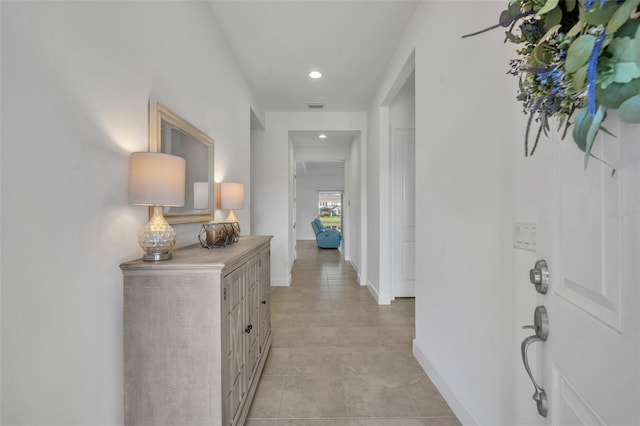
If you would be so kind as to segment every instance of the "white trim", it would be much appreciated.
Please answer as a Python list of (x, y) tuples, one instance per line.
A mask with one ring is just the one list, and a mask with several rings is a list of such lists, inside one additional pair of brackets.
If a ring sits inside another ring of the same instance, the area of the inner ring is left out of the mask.
[(478, 422), (464, 405), (456, 393), (452, 390), (441, 376), (414, 339), (413, 342), (413, 354), (427, 375), (446, 401), (460, 422), (466, 426), (478, 425)]
[(292, 280), (292, 276), (289, 272), (288, 277), (286, 280), (277, 280), (271, 279), (271, 286), (276, 287), (287, 287), (291, 286)]
[(367, 283), (368, 269), (368, 210), (367, 205), (368, 201), (367, 190), (367, 136), (366, 130), (361, 133), (360, 142), (360, 185), (360, 230), (359, 234), (360, 240), (360, 245), (359, 249), (360, 259), (359, 266), (360, 284)]
[(392, 292), (391, 279), (392, 249), (391, 244), (386, 244), (385, 241), (395, 241), (392, 235), (392, 218), (391, 214), (392, 210), (391, 183), (391, 146), (390, 141), (391, 137), (390, 116), (390, 111), (389, 106), (384, 105), (379, 108), (379, 142), (380, 146), (379, 173), (379, 245), (378, 272), (379, 270), (379, 293), (382, 297), (378, 299), (378, 304), (389, 304), (390, 300), (384, 303), (382, 299), (391, 299)]
[(350, 263), (357, 275), (357, 281), (359, 285), (363, 285), (362, 276), (361, 278), (360, 271), (358, 265), (353, 262), (353, 260), (350, 260)]
[(393, 276), (394, 260), (393, 250), (398, 248), (390, 244), (383, 244), (384, 239), (395, 242), (393, 231), (393, 185), (394, 181), (393, 176), (395, 168), (393, 164), (394, 150), (392, 133), (393, 129), (390, 120), (390, 106), (398, 95), (411, 74), (415, 69), (415, 49), (413, 49), (379, 107), (379, 150), (380, 154), (379, 165), (379, 224), (380, 228), (379, 261), (379, 279), (380, 291), (383, 300), (378, 300), (378, 304), (388, 304), (395, 299), (392, 282), (397, 278)]
[(367, 287), (369, 291), (374, 298), (375, 301), (380, 305), (387, 305), (391, 304), (391, 300), (387, 297), (384, 296), (380, 294), (373, 284), (369, 281), (367, 283)]
[(376, 302), (378, 302), (379, 297), (379, 293), (370, 281), (367, 281), (367, 285), (366, 283), (367, 288), (373, 297)]

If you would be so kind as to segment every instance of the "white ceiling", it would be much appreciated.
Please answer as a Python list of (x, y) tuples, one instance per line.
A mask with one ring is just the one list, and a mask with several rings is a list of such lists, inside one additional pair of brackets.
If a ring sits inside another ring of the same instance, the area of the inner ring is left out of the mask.
[[(328, 148), (349, 146), (355, 139), (359, 135), (360, 131), (290, 131), (289, 134), (293, 147), (323, 147)], [(326, 135), (327, 137), (323, 139), (319, 138), (320, 134)]]
[[(339, 151), (342, 152), (345, 147), (349, 147), (360, 135), (360, 131), (290, 131), (289, 135), (292, 145), (296, 148), (322, 148), (327, 153)], [(296, 160), (296, 174), (299, 176), (344, 176), (345, 172), (345, 164), (344, 160)], [(323, 139), (319, 138), (319, 134), (325, 134), (327, 137)]]
[[(210, 0), (210, 5), (220, 24), (264, 111), (308, 111), (307, 102), (324, 102), (324, 111), (365, 111), (381, 80), (393, 53), (419, 1), (390, 0), (335, 0), (329, 1), (287, 0), (224, 1)], [(317, 80), (310, 79), (307, 74), (314, 69), (321, 71), (324, 77)]]

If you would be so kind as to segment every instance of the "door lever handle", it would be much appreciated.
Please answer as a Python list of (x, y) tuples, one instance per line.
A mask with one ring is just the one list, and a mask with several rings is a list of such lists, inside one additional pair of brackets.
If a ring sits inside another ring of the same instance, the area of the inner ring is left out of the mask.
[(543, 388), (539, 386), (532, 373), (529, 365), (528, 356), (528, 349), (531, 344), (537, 342), (543, 342), (547, 340), (549, 331), (548, 315), (545, 306), (537, 306), (534, 312), (534, 325), (526, 325), (521, 328), (526, 329), (531, 329), (535, 330), (535, 334), (524, 339), (521, 345), (521, 353), (523, 362), (527, 373), (534, 386), (535, 391), (532, 397), (536, 402), (538, 411), (541, 416), (546, 417), (548, 412), (548, 404), (546, 394)]
[(527, 352), (529, 346), (533, 343), (539, 341), (545, 341), (536, 335), (532, 335), (524, 339), (521, 345), (521, 352), (524, 365), (527, 373), (534, 386), (535, 391), (532, 397), (536, 402), (538, 411), (541, 416), (546, 417), (548, 410), (548, 404), (545, 390), (538, 385), (530, 369)]

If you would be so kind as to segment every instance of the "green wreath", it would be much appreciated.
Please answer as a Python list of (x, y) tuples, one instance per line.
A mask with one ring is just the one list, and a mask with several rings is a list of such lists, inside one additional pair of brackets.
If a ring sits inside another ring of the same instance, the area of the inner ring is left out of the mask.
[[(585, 168), (590, 157), (598, 158), (590, 152), (599, 130), (611, 134), (603, 125), (608, 109), (617, 109), (621, 120), (628, 123), (640, 123), (640, 25), (639, 0), (511, 0), (507, 9), (500, 15), (499, 24), (462, 37), (473, 36), (501, 26), (507, 28), (505, 40), (519, 45), (518, 58), (511, 60), (509, 73), (519, 78), (518, 100), (522, 102), (524, 111), (528, 118), (525, 136), (525, 157), (534, 153), (542, 133), (548, 135), (551, 117), (558, 118), (563, 139), (569, 128), (573, 124), (572, 136), (576, 144), (585, 154)], [(530, 135), (535, 131), (533, 147), (529, 149)], [(533, 129), (534, 122), (538, 124), (537, 132)]]

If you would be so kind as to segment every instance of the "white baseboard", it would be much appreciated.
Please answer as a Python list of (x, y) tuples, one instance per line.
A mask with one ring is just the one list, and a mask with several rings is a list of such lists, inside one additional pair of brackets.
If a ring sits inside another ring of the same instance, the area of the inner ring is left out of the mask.
[(413, 354), (427, 375), (446, 401), (460, 422), (466, 426), (478, 425), (478, 423), (460, 400), (454, 391), (451, 389), (431, 363), (414, 338), (413, 343)]
[(359, 268), (357, 264), (351, 260), (350, 259), (350, 263), (356, 273), (357, 277), (357, 283), (360, 285), (364, 285), (361, 277)]
[(369, 280), (367, 283), (367, 287), (370, 293), (371, 293), (375, 300), (379, 305), (389, 305), (392, 301), (387, 297), (382, 296)]
[(288, 279), (284, 280), (276, 280), (272, 279), (271, 282), (271, 286), (278, 287), (288, 287), (291, 285), (292, 281), (292, 276), (289, 272)]
[(369, 280), (367, 283), (367, 288), (371, 294), (374, 298), (376, 302), (377, 304), (379, 300), (379, 294), (377, 290), (372, 284)]

